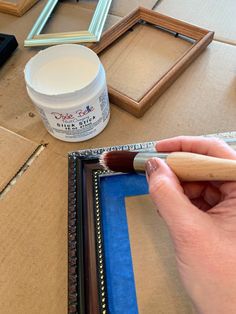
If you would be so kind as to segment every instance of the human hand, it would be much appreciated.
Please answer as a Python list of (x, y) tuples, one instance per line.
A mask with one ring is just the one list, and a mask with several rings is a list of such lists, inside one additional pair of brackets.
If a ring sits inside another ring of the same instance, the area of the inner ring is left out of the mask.
[[(204, 314), (236, 314), (236, 182), (180, 182), (165, 162), (157, 158), (151, 158), (146, 165), (146, 171), (150, 194), (160, 214), (165, 221), (172, 237), (175, 248), (177, 264), (184, 285), (198, 312)], [(225, 143), (217, 139), (198, 137), (178, 137), (157, 142), (156, 148), (158, 152), (185, 151), (223, 158), (236, 159), (236, 152)]]

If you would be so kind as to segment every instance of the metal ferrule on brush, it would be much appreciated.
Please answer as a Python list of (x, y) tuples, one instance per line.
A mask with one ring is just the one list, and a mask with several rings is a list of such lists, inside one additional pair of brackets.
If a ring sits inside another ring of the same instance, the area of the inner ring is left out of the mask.
[(148, 159), (155, 157), (160, 158), (165, 160), (167, 158), (168, 154), (166, 153), (148, 152), (139, 152), (135, 157), (133, 163), (134, 168), (136, 172), (145, 172), (145, 165)]

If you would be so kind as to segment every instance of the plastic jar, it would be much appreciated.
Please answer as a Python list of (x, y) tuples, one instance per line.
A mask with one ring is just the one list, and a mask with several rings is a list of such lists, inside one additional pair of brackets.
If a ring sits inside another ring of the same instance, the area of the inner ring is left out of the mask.
[(51, 47), (41, 51), (28, 61), (24, 70), (27, 92), (40, 114), (46, 128), (51, 135), (61, 140), (72, 142), (77, 142), (89, 139), (100, 133), (108, 123), (110, 115), (110, 111), (105, 72), (103, 67), (97, 55), (90, 49), (82, 45), (70, 44), (65, 44)]

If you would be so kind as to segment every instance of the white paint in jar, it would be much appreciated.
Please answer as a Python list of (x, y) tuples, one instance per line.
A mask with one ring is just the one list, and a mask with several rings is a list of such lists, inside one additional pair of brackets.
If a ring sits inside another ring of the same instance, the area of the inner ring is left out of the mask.
[(24, 70), (27, 92), (40, 114), (46, 128), (50, 134), (59, 139), (70, 142), (78, 142), (87, 140), (97, 135), (105, 128), (109, 120), (110, 114), (110, 110), (106, 80), (105, 71), (97, 55), (90, 49), (82, 45), (70, 44), (65, 44), (51, 47), (41, 51), (28, 61)]

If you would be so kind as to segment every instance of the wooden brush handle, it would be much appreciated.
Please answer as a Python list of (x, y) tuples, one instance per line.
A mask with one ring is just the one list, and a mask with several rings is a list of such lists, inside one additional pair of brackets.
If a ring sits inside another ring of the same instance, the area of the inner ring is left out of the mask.
[(236, 181), (236, 160), (232, 160), (213, 157), (198, 154), (183, 152), (174, 152), (170, 153), (166, 159), (166, 162), (168, 165), (181, 180), (186, 181)]

